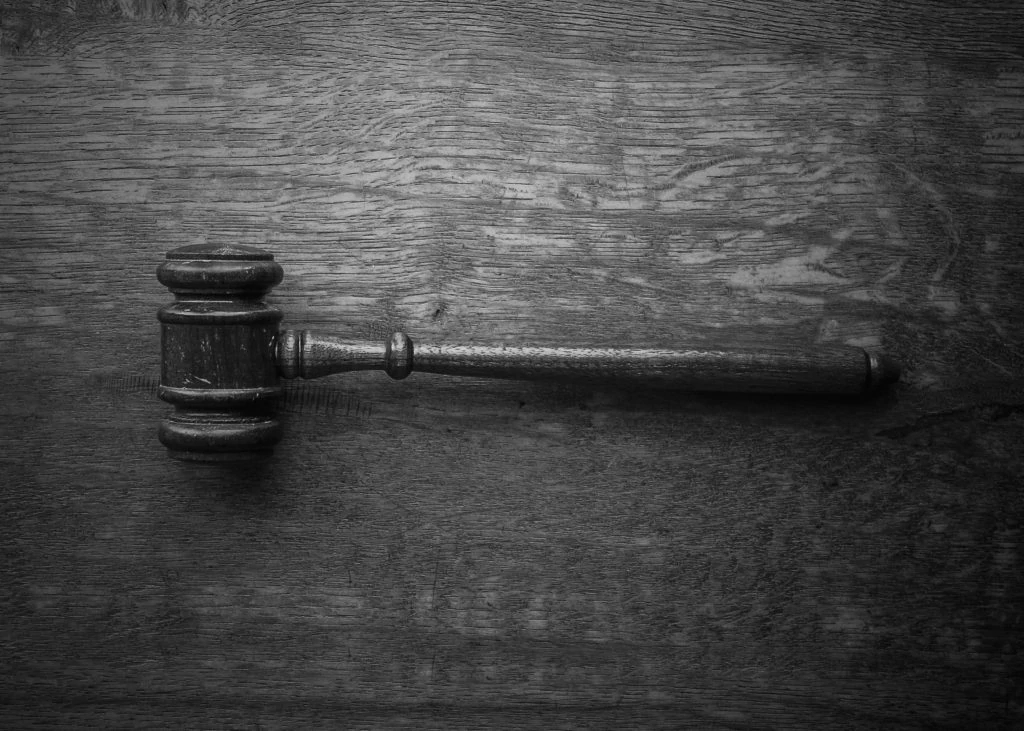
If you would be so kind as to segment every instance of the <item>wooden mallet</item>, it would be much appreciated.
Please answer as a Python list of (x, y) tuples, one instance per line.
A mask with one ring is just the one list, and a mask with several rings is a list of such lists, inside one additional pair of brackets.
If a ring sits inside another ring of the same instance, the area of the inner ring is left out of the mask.
[(156, 273), (176, 299), (157, 313), (162, 326), (162, 366), (159, 396), (176, 408), (160, 425), (159, 438), (174, 458), (204, 461), (242, 460), (269, 455), (283, 433), (275, 412), (282, 378), (315, 378), (345, 371), (380, 369), (396, 380), (416, 371), (460, 376), (598, 381), (703, 391), (810, 394), (867, 394), (899, 380), (899, 364), (879, 353), (851, 346), (823, 347), (794, 351), (765, 350), (653, 349), (414, 345), (408, 336), (398, 331), (382, 344), (314, 334), (306, 330), (279, 330), (282, 312), (264, 302), (265, 295), (282, 280), (283, 270), (270, 253), (254, 247), (199, 245), (172, 249)]

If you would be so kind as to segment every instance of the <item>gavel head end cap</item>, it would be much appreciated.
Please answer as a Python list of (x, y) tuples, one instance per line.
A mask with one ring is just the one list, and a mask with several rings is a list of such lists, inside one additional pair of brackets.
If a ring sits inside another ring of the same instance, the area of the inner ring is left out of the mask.
[(177, 295), (189, 295), (260, 297), (282, 281), (283, 269), (274, 259), (272, 254), (256, 247), (240, 245), (214, 245), (204, 244), (185, 246), (169, 251), (164, 262), (157, 269), (157, 279)]
[(254, 414), (242, 416), (231, 414), (190, 413), (178, 411), (161, 423), (158, 436), (173, 458), (189, 461), (244, 461), (271, 456), (274, 445), (281, 439), (281, 423), (271, 415)]

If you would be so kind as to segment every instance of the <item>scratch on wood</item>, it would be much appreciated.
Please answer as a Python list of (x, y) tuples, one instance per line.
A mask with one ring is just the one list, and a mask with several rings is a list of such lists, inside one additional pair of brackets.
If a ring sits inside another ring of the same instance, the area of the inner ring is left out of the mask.
[(912, 423), (880, 431), (876, 435), (896, 439), (903, 438), (913, 433), (936, 426), (953, 422), (979, 421), (986, 422), (994, 422), (1003, 420), (1015, 414), (1024, 412), (1024, 403), (1011, 403), (991, 402), (969, 407), (924, 415), (917, 418)]
[(108, 394), (113, 396), (142, 395), (155, 398), (159, 381), (159, 376), (153, 374), (118, 372), (98, 372), (89, 374), (86, 380), (86, 384), (90, 391)]
[(360, 399), (352, 393), (341, 390), (329, 384), (304, 381), (295, 381), (285, 384), (281, 410), (289, 413), (331, 415), (369, 419), (372, 415), (372, 405)]

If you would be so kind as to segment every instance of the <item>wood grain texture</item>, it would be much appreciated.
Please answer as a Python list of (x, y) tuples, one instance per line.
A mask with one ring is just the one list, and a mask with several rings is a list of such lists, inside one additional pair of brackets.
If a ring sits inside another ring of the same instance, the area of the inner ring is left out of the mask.
[[(1022, 720), (1022, 342), (1024, 20), (1016, 3), (554, 3), (120, 2), (4, 2), (0, 111), (0, 467), (0, 725), (17, 728), (349, 726), (371, 728), (1017, 728)], [(287, 438), (271, 465), (251, 471), (169, 463), (154, 434), (165, 407), (153, 398), (160, 352), (155, 311), (169, 299), (153, 274), (166, 249), (201, 242), (268, 246), (288, 272), (273, 298), (286, 322), (376, 340), (398, 328), (429, 342), (607, 347), (882, 345), (906, 364), (905, 384), (887, 399), (859, 402), (720, 397), (414, 376), (398, 385), (369, 372), (286, 389)]]

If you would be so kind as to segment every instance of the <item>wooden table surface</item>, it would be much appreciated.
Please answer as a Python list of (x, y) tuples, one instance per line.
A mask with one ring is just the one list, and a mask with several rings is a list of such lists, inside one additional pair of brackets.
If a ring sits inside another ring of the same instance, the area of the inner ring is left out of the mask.
[[(1024, 8), (1013, 2), (638, 2), (131, 0), (55, 3), (3, 0), (0, 100), (0, 726), (7, 728), (686, 728), (719, 729), (1020, 728), (1024, 725), (1022, 539), (1024, 496)], [(398, 384), (373, 372), (291, 385), (283, 410), (288, 434), (270, 464), (215, 467), (169, 461), (154, 432), (167, 407), (154, 398), (160, 348), (155, 311), (170, 298), (153, 274), (166, 249), (205, 242), (267, 246), (287, 271), (272, 299), (293, 323), (376, 339), (397, 328), (438, 343), (659, 347), (863, 345), (883, 348), (905, 365), (901, 385), (876, 400), (760, 398), (415, 376)]]

